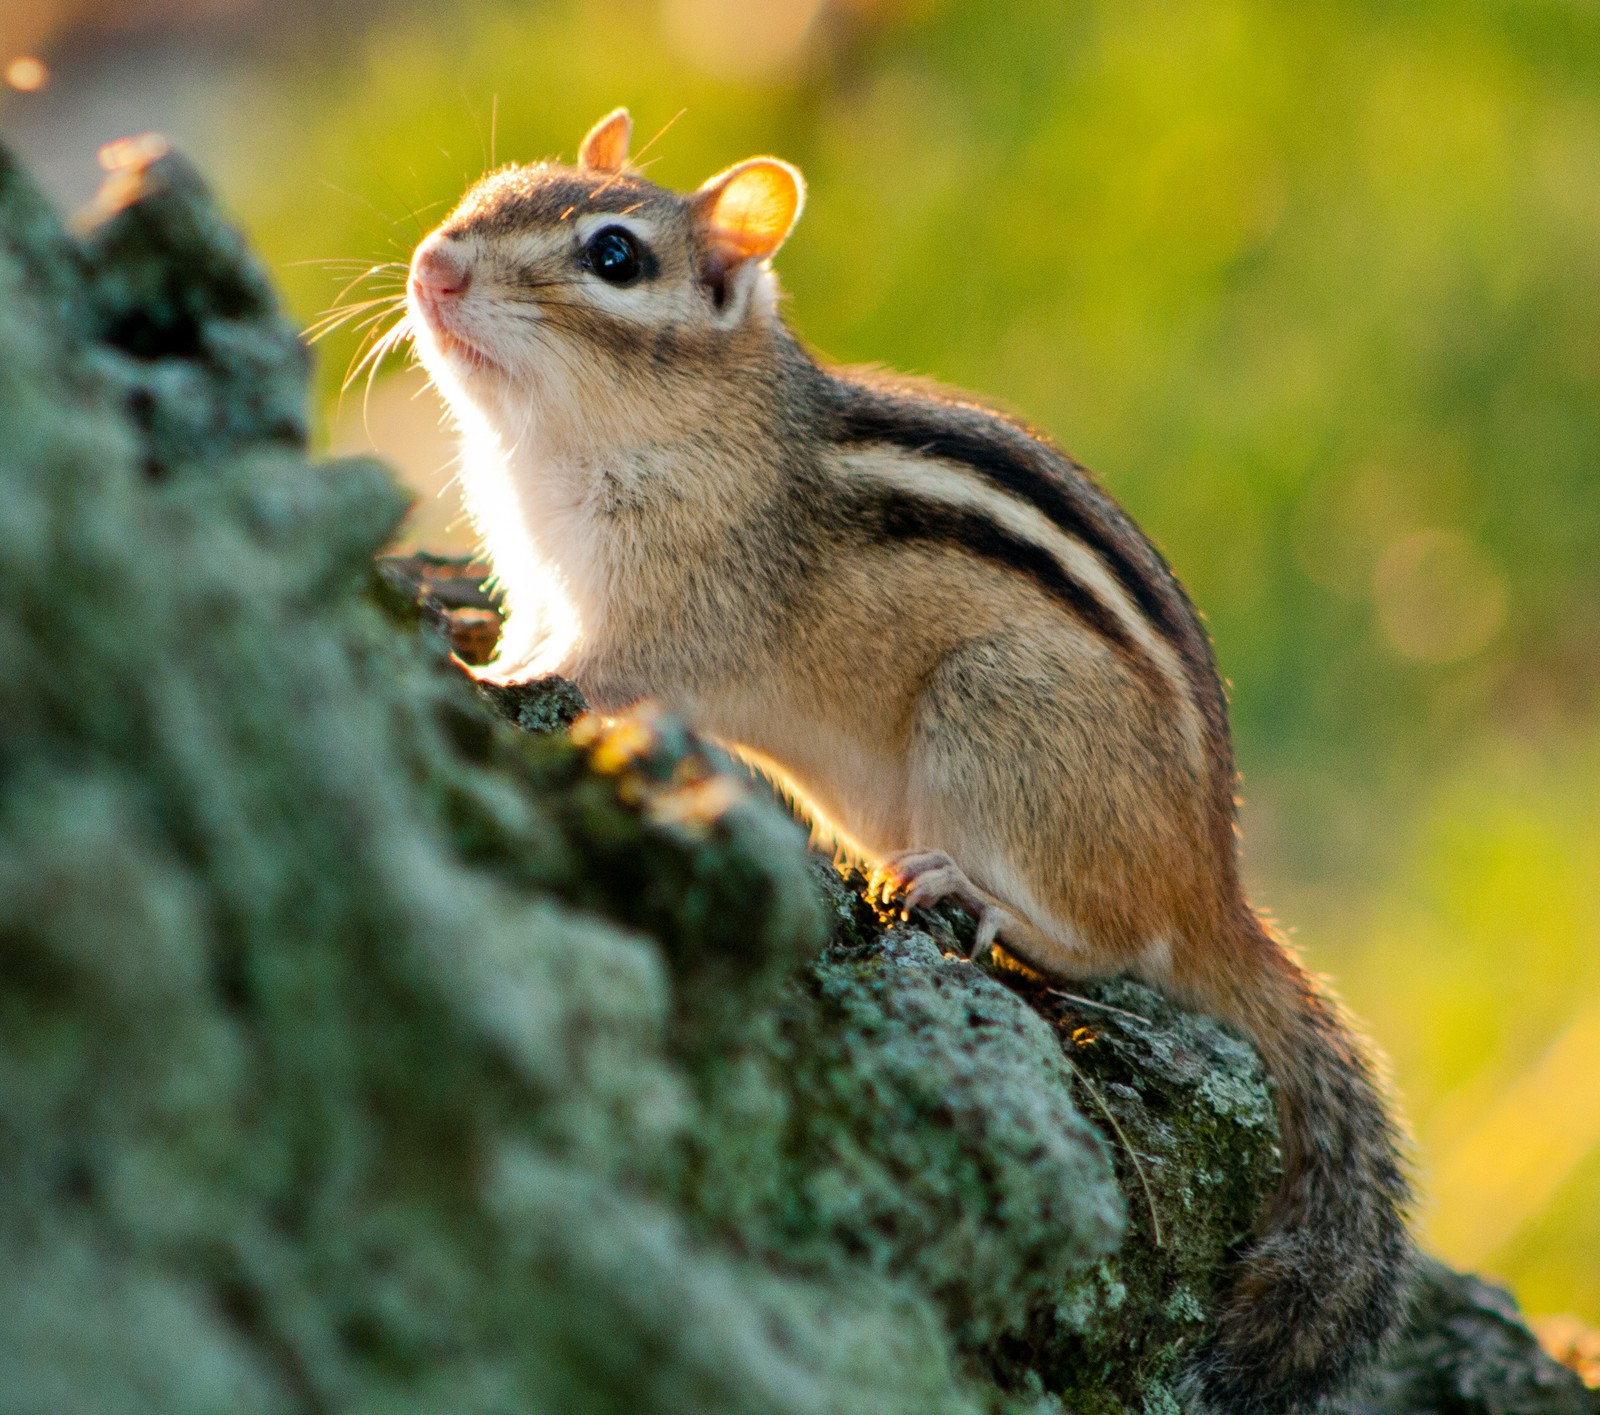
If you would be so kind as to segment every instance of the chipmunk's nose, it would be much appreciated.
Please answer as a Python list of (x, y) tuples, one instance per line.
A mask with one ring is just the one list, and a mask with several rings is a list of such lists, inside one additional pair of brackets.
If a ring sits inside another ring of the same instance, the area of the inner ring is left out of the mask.
[(414, 253), (410, 270), (410, 282), (417, 292), (435, 298), (459, 297), (467, 290), (471, 279), (471, 261), (459, 242), (453, 241), (439, 232), (433, 232), (421, 242)]

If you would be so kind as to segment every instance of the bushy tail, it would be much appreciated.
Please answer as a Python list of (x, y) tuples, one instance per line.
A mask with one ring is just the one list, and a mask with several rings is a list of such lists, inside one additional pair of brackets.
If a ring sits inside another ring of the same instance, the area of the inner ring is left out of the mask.
[(1208, 1403), (1230, 1415), (1271, 1415), (1308, 1410), (1349, 1382), (1379, 1351), (1405, 1314), (1414, 1261), (1406, 1220), (1410, 1197), (1398, 1127), (1388, 1111), (1372, 1060), (1331, 996), (1325, 994), (1252, 913), (1242, 910), (1225, 974), (1194, 980), (1198, 1000), (1249, 1034), (1278, 1085), (1284, 1148), (1284, 1180), (1255, 1235), (1236, 1260), (1215, 1335), (1190, 1372)]

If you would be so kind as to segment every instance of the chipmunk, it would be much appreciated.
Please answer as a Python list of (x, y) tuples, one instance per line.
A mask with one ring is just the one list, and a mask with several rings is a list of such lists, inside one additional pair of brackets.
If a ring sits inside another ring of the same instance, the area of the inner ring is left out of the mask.
[(1162, 557), (1089, 473), (1034, 431), (956, 392), (883, 373), (823, 366), (783, 324), (771, 262), (803, 209), (801, 173), (771, 156), (738, 162), (685, 196), (650, 183), (628, 166), (630, 118), (619, 108), (586, 135), (576, 165), (507, 166), (481, 179), (412, 256), (407, 306), (416, 352), (461, 427), (463, 494), (505, 598), (507, 621), (488, 678), (571, 677), (603, 712), (652, 696), (779, 777), (816, 821), (915, 905), (953, 899), (976, 915), (978, 951), (995, 942), (1046, 976), (1080, 980), (1127, 972), (1251, 1037), (1277, 1085), (1285, 1159), (1281, 1188), (1232, 1268), (1214, 1336), (1192, 1367), (1190, 1389), (1231, 1413), (1309, 1409), (1371, 1358), (1402, 1314), (1412, 1256), (1400, 1140), (1366, 1048), (1325, 993), (1245, 900), (1235, 848), (1235, 770), (1223, 691), (1199, 617)]

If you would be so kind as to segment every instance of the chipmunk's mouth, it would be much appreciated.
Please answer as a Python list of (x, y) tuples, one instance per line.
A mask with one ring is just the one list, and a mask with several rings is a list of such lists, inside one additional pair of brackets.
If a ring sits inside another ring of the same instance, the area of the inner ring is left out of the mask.
[(500, 369), (498, 365), (478, 347), (460, 336), (440, 327), (434, 327), (433, 333), (436, 344), (448, 357), (475, 370), (487, 368)]
[(447, 311), (451, 306), (444, 305), (426, 289), (419, 290), (413, 283), (410, 302), (422, 326), (439, 352), (456, 364), (472, 371), (491, 370), (504, 373), (503, 368), (481, 346), (452, 327)]

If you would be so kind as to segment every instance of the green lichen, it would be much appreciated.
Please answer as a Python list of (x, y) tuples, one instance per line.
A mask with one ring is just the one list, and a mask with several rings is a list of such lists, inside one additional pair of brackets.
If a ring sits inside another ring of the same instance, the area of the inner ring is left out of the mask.
[[(371, 462), (310, 463), (302, 446), (304, 354), (241, 243), (179, 160), (122, 174), (115, 211), (75, 242), (0, 152), (0, 954), (0, 1411), (8, 1415), (553, 1412), (572, 1415), (1030, 1415), (1175, 1410), (1171, 1378), (1203, 1331), (1228, 1249), (1247, 1229), (1275, 1174), (1271, 1101), (1247, 1047), (1127, 982), (1068, 999), (1018, 973), (964, 961), (965, 926), (944, 915), (886, 922), (805, 841), (780, 808), (669, 719), (646, 712), (602, 728), (566, 685), (480, 692), (452, 664), (440, 628), (372, 567), (405, 502)], [(1531, 1366), (1508, 1336), (1453, 1408), (1568, 1412), (1572, 1402), (1499, 1406), (1481, 1393)]]
[(894, 927), (862, 949), (835, 945), (787, 992), (757, 1048), (735, 1058), (712, 1078), (697, 1146), (696, 1204), (738, 1235), (743, 1247), (846, 1281), (860, 1268), (912, 1285), (935, 1301), (943, 1324), (970, 1350), (982, 1350), (1052, 1301), (1088, 1265), (1117, 1247), (1124, 1216), (1103, 1141), (1073, 1106), (1071, 1075), (1049, 1026), (1020, 999), (976, 967), (945, 955), (925, 931)]
[(1600, 1391), (1586, 1389), (1576, 1376), (1540, 1350), (1508, 1293), (1477, 1278), (1454, 1272), (1431, 1260), (1425, 1263), (1408, 1331), (1384, 1365), (1367, 1380), (1365, 1388), (1336, 1404), (1331, 1415), (1429, 1415), (1433, 1412), (1468, 1412), (1486, 1415), (1593, 1415), (1600, 1407)]

